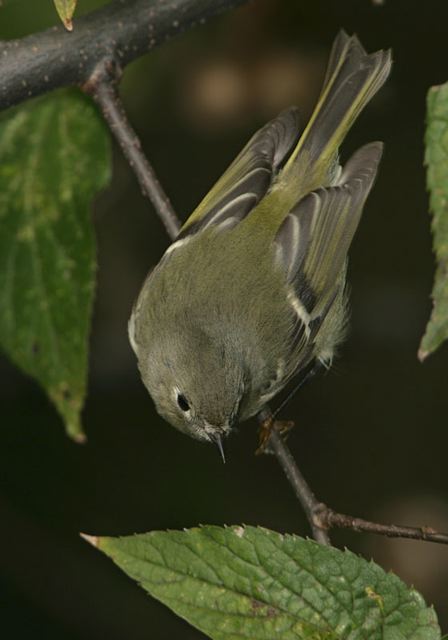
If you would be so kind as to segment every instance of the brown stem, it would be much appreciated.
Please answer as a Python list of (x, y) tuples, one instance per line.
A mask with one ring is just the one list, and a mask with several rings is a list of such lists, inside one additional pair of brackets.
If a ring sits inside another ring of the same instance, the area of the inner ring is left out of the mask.
[(350, 529), (357, 532), (368, 532), (394, 538), (405, 538), (442, 544), (448, 544), (448, 533), (438, 532), (432, 528), (427, 526), (417, 527), (401, 526), (392, 524), (388, 525), (371, 522), (363, 519), (335, 512), (323, 504), (321, 511), (317, 514), (322, 523), (329, 528), (337, 527)]
[[(404, 538), (443, 544), (448, 544), (448, 533), (439, 532), (428, 526), (415, 527), (376, 523), (352, 516), (340, 513), (335, 511), (317, 499), (300, 471), (289, 449), (281, 436), (274, 426), (271, 431), (268, 443), (269, 450), (274, 453), (303, 508), (312, 531), (314, 539), (322, 544), (331, 544), (328, 531), (334, 528), (343, 528), (358, 532), (366, 532), (394, 538)], [(257, 417), (262, 424), (271, 417), (270, 409), (265, 408)]]
[[(275, 428), (272, 428), (268, 443), (269, 449), (276, 457), (295, 493), (305, 513), (312, 531), (314, 539), (322, 544), (329, 545), (331, 544), (327, 531), (328, 527), (315, 517), (323, 505), (317, 499), (303, 476), (294, 459), (289, 448), (282, 437)], [(260, 423), (272, 419), (272, 414), (269, 408), (265, 407), (257, 416)]]
[(143, 195), (149, 198), (163, 223), (169, 236), (173, 240), (176, 236), (180, 228), (180, 222), (151, 165), (142, 150), (140, 140), (127, 119), (118, 91), (118, 81), (121, 75), (121, 70), (115, 62), (109, 59), (101, 61), (94, 70), (90, 78), (82, 87), (85, 92), (90, 94), (99, 106), (109, 127), (135, 174), (140, 185)]

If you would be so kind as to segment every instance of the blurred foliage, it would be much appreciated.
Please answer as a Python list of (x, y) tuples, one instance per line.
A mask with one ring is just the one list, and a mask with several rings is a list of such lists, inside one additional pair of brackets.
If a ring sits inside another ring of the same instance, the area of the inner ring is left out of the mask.
[(158, 532), (122, 538), (99, 538), (90, 540), (109, 556), (147, 591), (214, 640), (236, 640), (240, 638), (288, 640), (340, 640), (344, 639), (371, 640), (440, 640), (440, 632), (434, 610), (426, 607), (419, 593), (409, 589), (394, 575), (385, 573), (381, 568), (347, 551), (343, 552), (293, 535), (283, 535), (266, 529), (236, 526), (224, 528), (206, 526), (181, 532)]
[(94, 194), (108, 183), (110, 171), (109, 138), (91, 103), (75, 92), (61, 92), (12, 110), (0, 121), (0, 213), (1, 223), (0, 246), (0, 344), (14, 362), (42, 385), (64, 419), (68, 434), (77, 440), (83, 436), (80, 420), (86, 390), (88, 347), (96, 266), (93, 232), (90, 216), (91, 201)]
[(419, 358), (423, 360), (437, 349), (448, 336), (448, 83), (444, 85), (433, 87), (429, 90), (427, 100), (427, 125), (425, 141), (426, 145), (425, 163), (427, 167), (427, 184), (430, 194), (430, 205), (432, 216), (433, 245), (437, 264), (432, 296), (433, 302), (433, 310), (419, 349)]

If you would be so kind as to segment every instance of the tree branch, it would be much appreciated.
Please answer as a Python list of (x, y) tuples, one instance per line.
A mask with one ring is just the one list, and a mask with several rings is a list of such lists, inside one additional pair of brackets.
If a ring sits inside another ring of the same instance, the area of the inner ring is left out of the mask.
[(151, 165), (142, 150), (140, 140), (128, 120), (118, 93), (118, 82), (122, 73), (113, 60), (102, 60), (94, 70), (87, 83), (82, 87), (85, 92), (91, 95), (100, 108), (106, 121), (136, 176), (142, 190), (143, 195), (149, 198), (162, 221), (170, 238), (173, 240), (178, 234), (181, 224), (166, 194), (161, 186)]
[(45, 31), (16, 40), (0, 41), (0, 109), (6, 108), (59, 87), (84, 84), (91, 76), (98, 63), (105, 59), (116, 60), (122, 69), (133, 60), (174, 36), (198, 24), (202, 24), (212, 16), (243, 3), (246, 0), (115, 0), (105, 6), (74, 21), (74, 29), (69, 33), (61, 24)]
[(448, 533), (438, 532), (429, 526), (413, 527), (396, 525), (392, 524), (388, 525), (371, 522), (363, 519), (339, 513), (334, 511), (325, 505), (321, 505), (320, 510), (318, 509), (315, 515), (316, 519), (321, 522), (322, 526), (329, 528), (346, 528), (358, 532), (365, 532), (372, 533), (394, 538), (404, 538), (437, 543), (442, 544), (448, 544)]
[[(448, 544), (448, 533), (438, 532), (429, 526), (414, 527), (376, 523), (341, 513), (335, 511), (317, 499), (300, 471), (288, 447), (273, 424), (267, 446), (267, 450), (273, 452), (282, 468), (305, 512), (315, 540), (323, 544), (331, 544), (328, 531), (334, 528), (344, 528), (359, 532), (367, 532), (394, 538), (404, 538), (443, 544)], [(272, 419), (272, 413), (266, 407), (257, 417), (261, 424)]]
[[(327, 532), (328, 526), (319, 520), (315, 519), (315, 515), (320, 507), (324, 506), (316, 498), (297, 465), (289, 449), (284, 440), (274, 426), (271, 430), (268, 445), (268, 450), (272, 452), (276, 457), (302, 506), (312, 531), (314, 539), (322, 544), (330, 545), (331, 543)], [(273, 415), (267, 406), (258, 414), (257, 418), (261, 425), (273, 419)]]

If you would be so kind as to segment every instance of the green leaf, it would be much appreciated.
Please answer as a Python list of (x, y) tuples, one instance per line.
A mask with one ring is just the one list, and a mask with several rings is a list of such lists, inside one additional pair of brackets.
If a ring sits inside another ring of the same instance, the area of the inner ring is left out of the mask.
[(418, 356), (421, 361), (437, 349), (448, 336), (448, 84), (433, 87), (429, 90), (427, 98), (427, 125), (425, 139), (426, 148), (425, 157), (425, 163), (427, 167), (427, 186), (430, 192), (430, 207), (432, 219), (433, 247), (437, 263), (435, 278), (432, 294), (433, 304), (433, 310), (420, 345)]
[(440, 640), (440, 632), (434, 611), (426, 606), (421, 596), (393, 575), (347, 551), (342, 551), (291, 535), (282, 535), (262, 528), (207, 526), (181, 532), (155, 532), (121, 538), (86, 538), (114, 560), (116, 564), (147, 591), (193, 625), (215, 640)]
[(17, 365), (37, 380), (45, 389), (65, 421), (67, 431), (74, 439), (82, 439), (80, 416), (86, 390), (88, 344), (95, 275), (95, 248), (90, 208), (93, 195), (108, 183), (110, 168), (109, 138), (94, 108), (86, 98), (76, 92), (61, 92), (10, 111), (0, 122), (0, 345)]
[(54, 0), (55, 7), (65, 27), (68, 31), (72, 31), (73, 27), (72, 20), (77, 4), (77, 0)]

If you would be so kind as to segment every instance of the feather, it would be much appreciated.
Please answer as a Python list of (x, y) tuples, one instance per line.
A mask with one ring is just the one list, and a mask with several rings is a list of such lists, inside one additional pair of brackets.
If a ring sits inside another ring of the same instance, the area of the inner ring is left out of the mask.
[(286, 166), (285, 171), (294, 170), (295, 163), (299, 161), (300, 171), (304, 168), (299, 159), (304, 159), (308, 168), (308, 173), (323, 181), (325, 177), (321, 172), (326, 168), (331, 171), (338, 148), (351, 126), (365, 106), (382, 86), (390, 73), (391, 63), (391, 51), (379, 51), (368, 55), (355, 35), (350, 37), (342, 30), (336, 39), (332, 49), (324, 84), (317, 104), (312, 116)]
[(295, 107), (286, 110), (256, 133), (204, 199), (190, 216), (182, 228), (176, 240), (182, 239), (212, 225), (222, 225), (226, 228), (233, 226), (243, 219), (267, 193), (275, 177), (298, 138), (299, 132), (298, 112)]
[(343, 169), (335, 186), (317, 189), (300, 200), (283, 222), (275, 238), (275, 254), (285, 271), (288, 283), (292, 285), (296, 299), (290, 303), (297, 309), (303, 309), (301, 314), (297, 312), (298, 319), (303, 323), (308, 313), (307, 328), (316, 331), (323, 321), (339, 292), (341, 277), (347, 258), (347, 253), (359, 222), (364, 204), (373, 185), (382, 153), (382, 143), (376, 142), (362, 147), (352, 156)]

